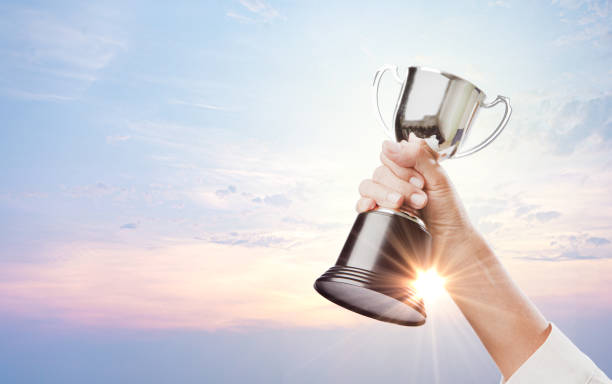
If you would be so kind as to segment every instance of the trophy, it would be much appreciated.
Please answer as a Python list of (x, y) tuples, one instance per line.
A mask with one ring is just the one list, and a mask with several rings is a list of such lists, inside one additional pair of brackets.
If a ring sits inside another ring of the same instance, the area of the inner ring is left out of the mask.
[[(415, 326), (425, 324), (426, 313), (423, 301), (413, 286), (418, 270), (428, 260), (431, 248), (431, 237), (421, 219), (407, 212), (379, 207), (371, 211), (359, 213), (335, 264), (315, 281), (314, 288), (324, 297), (337, 304), (360, 314), (379, 320), (402, 325)], [(403, 77), (398, 66), (387, 66), (378, 70), (374, 78), (373, 87), (374, 102), (378, 118), (386, 133), (398, 141), (408, 140), (411, 135), (424, 139), (431, 148), (439, 153), (440, 159), (459, 158), (478, 152), (495, 140), (508, 123), (512, 111), (508, 97), (498, 96), (490, 103), (485, 102), (485, 93), (471, 82), (449, 73), (422, 67), (409, 67)], [(465, 150), (461, 148), (480, 109), (492, 107), (500, 103), (506, 105), (502, 120), (487, 138), (477, 145)], [(385, 121), (379, 105), (380, 80), (388, 71), (401, 86), (393, 117), (393, 131)]]

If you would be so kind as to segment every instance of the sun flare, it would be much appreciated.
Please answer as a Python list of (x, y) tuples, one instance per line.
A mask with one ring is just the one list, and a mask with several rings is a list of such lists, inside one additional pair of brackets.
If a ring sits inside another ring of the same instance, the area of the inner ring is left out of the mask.
[(445, 286), (446, 279), (440, 276), (434, 268), (424, 271), (418, 271), (417, 279), (411, 283), (416, 290), (416, 295), (423, 300), (431, 302), (439, 298), (445, 291), (444, 284)]

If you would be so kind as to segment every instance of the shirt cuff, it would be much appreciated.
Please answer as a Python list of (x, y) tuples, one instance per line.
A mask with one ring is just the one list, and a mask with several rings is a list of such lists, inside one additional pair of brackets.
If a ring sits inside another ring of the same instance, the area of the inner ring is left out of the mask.
[[(510, 384), (543, 383), (570, 384), (587, 384), (593, 379), (602, 377), (605, 381), (601, 381), (608, 383), (607, 378), (603, 372), (563, 334), (555, 325), (551, 323), (551, 331), (545, 342), (541, 345), (505, 383)], [(503, 377), (501, 383), (504, 384)], [(599, 383), (600, 381), (593, 381)]]

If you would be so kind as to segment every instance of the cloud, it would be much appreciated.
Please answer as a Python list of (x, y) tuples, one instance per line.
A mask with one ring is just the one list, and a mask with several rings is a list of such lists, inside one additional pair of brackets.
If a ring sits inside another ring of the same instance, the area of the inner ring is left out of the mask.
[(213, 234), (197, 237), (197, 239), (203, 240), (211, 243), (235, 246), (254, 247), (271, 247), (288, 248), (296, 243), (297, 239), (277, 234), (261, 232), (228, 232), (230, 233)]
[(27, 14), (26, 21), (25, 37), (26, 43), (33, 50), (30, 57), (36, 62), (45, 65), (62, 64), (77, 70), (86, 72), (101, 69), (107, 66), (119, 51), (126, 48), (126, 43), (102, 32), (97, 32), (93, 29), (80, 28), (71, 23), (56, 18), (49, 14), (39, 13)]
[(177, 239), (165, 245), (150, 249), (121, 245), (90, 243), (70, 243), (47, 248), (51, 260), (44, 264), (0, 263), (0, 309), (2, 313), (47, 320), (51, 318), (71, 324), (146, 329), (186, 328), (212, 330), (237, 327), (254, 322), (271, 323), (287, 327), (347, 326), (366, 319), (341, 310), (315, 293), (312, 287), (313, 280), (327, 267), (328, 260), (315, 261), (314, 255), (327, 255), (330, 244), (318, 242), (315, 248), (286, 250), (281, 248), (247, 246)]
[(247, 9), (251, 12), (260, 16), (268, 20), (276, 18), (280, 16), (279, 12), (266, 2), (262, 0), (239, 0), (243, 7)]
[(98, 197), (115, 194), (118, 190), (117, 188), (108, 185), (102, 182), (98, 182), (86, 185), (69, 187), (64, 187), (62, 188), (67, 196), (76, 198), (87, 197)]
[(536, 255), (522, 256), (517, 258), (528, 260), (556, 262), (574, 260), (612, 259), (612, 242), (605, 238), (594, 236), (584, 233), (579, 233), (570, 235), (555, 235), (551, 240), (547, 249), (543, 249), (538, 252), (529, 252)]
[(549, 259), (548, 261), (558, 261), (579, 260), (590, 260), (602, 258), (595, 255), (584, 254), (576, 250), (569, 250), (564, 252), (563, 252), (558, 256), (554, 258)]
[(98, 182), (90, 184), (70, 186), (60, 185), (61, 196), (76, 199), (84, 199), (84, 204), (89, 199), (97, 199), (104, 203), (113, 203), (113, 209), (117, 209), (116, 203), (122, 204), (129, 201), (133, 208), (135, 202), (142, 202), (151, 203), (152, 194), (156, 196), (160, 194), (160, 190), (152, 186), (148, 190), (138, 191), (134, 186), (126, 186), (112, 185), (102, 182)]
[(537, 212), (528, 216), (528, 219), (534, 218), (539, 221), (542, 222), (547, 222), (557, 218), (561, 216), (561, 213), (557, 211), (544, 211), (540, 212)]
[(480, 221), (478, 224), (478, 229), (484, 233), (486, 234), (494, 232), (496, 230), (502, 226), (502, 224), (498, 222), (484, 221)]
[(563, 10), (560, 12), (561, 20), (569, 24), (576, 29), (570, 33), (562, 35), (555, 39), (554, 44), (558, 46), (570, 45), (587, 42), (591, 42), (594, 46), (602, 48), (608, 48), (612, 42), (612, 31), (611, 27), (612, 18), (612, 14), (609, 10), (609, 6), (607, 1), (590, 0), (563, 0), (552, 2), (557, 5)]
[(30, 92), (22, 90), (14, 89), (7, 89), (6, 91), (9, 95), (19, 99), (35, 101), (43, 101), (62, 102), (74, 100), (75, 98), (71, 96), (61, 95), (60, 94), (44, 93)]
[(215, 195), (218, 197), (222, 198), (228, 196), (228, 195), (236, 193), (237, 191), (236, 187), (232, 185), (231, 185), (224, 189), (220, 189), (215, 191)]
[(597, 246), (606, 245), (611, 243), (609, 239), (598, 237), (589, 237), (586, 241), (588, 242), (586, 243), (592, 244)]
[(530, 212), (538, 207), (537, 205), (523, 204), (522, 204), (518, 206), (515, 211), (515, 215), (516, 217), (520, 217)]
[[(3, 71), (7, 72), (7, 79), (9, 94), (17, 98), (42, 101), (68, 101), (76, 99), (90, 85), (98, 79), (101, 70), (105, 68), (112, 62), (119, 52), (127, 49), (127, 44), (118, 35), (114, 26), (102, 22), (98, 15), (81, 8), (76, 11), (58, 13), (41, 10), (13, 11), (5, 14), (6, 23), (0, 23), (0, 32), (6, 37), (5, 41), (6, 53), (3, 57)], [(24, 79), (29, 80), (12, 83), (12, 79)]]
[(281, 222), (285, 224), (291, 228), (295, 228), (314, 229), (318, 230), (341, 229), (341, 230), (348, 229), (346, 223), (336, 222), (333, 221), (329, 222), (324, 222), (306, 219), (300, 216), (286, 216), (282, 218)]
[(246, 16), (240, 13), (233, 11), (229, 11), (225, 14), (229, 17), (241, 22), (250, 23), (268, 23), (279, 18), (283, 18), (279, 12), (269, 4), (262, 0), (239, 0), (240, 4), (242, 5), (243, 9), (249, 12), (249, 16)]
[(109, 143), (114, 143), (123, 142), (128, 140), (132, 137), (129, 135), (109, 135), (111, 136), (106, 136), (106, 142)]
[(510, 206), (511, 202), (505, 199), (482, 197), (484, 198), (475, 199), (468, 207), (470, 218), (476, 222), (489, 218), (503, 212)]
[(230, 111), (231, 109), (229, 108), (211, 104), (200, 102), (192, 102), (180, 100), (171, 100), (169, 103), (171, 104), (188, 106), (202, 109), (220, 111)]
[(285, 207), (290, 205), (291, 204), (291, 200), (287, 198), (284, 194), (277, 194), (273, 195), (269, 195), (264, 197), (263, 202), (270, 205), (277, 206)]
[(548, 134), (548, 141), (554, 144), (559, 153), (570, 153), (581, 143), (594, 135), (605, 141), (610, 142), (612, 138), (612, 116), (609, 111), (612, 111), (612, 95), (605, 95), (587, 100), (573, 100), (566, 103), (560, 108), (559, 112), (555, 113), (552, 118)]
[(134, 229), (138, 227), (138, 224), (136, 223), (127, 223), (122, 225), (121, 225), (120, 229)]
[(489, 1), (488, 4), (489, 7), (497, 7), (506, 8), (510, 8), (510, 4), (506, 1), (498, 0), (494, 1)]
[(599, 40), (608, 41), (612, 41), (610, 38), (610, 29), (608, 26), (601, 24), (597, 24), (592, 26), (587, 27), (574, 34), (564, 35), (559, 37), (554, 41), (554, 45), (559, 46), (564, 46), (587, 41)]
[(254, 19), (231, 11), (226, 12), (226, 16), (244, 23), (255, 23), (258, 21)]

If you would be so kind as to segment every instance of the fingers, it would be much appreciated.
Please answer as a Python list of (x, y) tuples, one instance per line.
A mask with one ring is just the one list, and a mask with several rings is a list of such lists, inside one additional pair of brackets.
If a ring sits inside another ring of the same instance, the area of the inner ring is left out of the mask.
[(367, 197), (373, 199), (378, 206), (395, 209), (399, 209), (403, 205), (404, 198), (401, 194), (393, 190), (370, 179), (367, 179), (362, 181), (359, 187), (359, 192), (362, 197)]
[(380, 166), (374, 171), (373, 178), (375, 182), (401, 194), (404, 198), (404, 205), (412, 208), (419, 209), (423, 208), (426, 204), (427, 200), (427, 195), (422, 191), (423, 183), (422, 178), (417, 175), (416, 171), (412, 171), (413, 176), (408, 175), (408, 182), (399, 178), (399, 177), (386, 166)]
[(427, 195), (421, 190), (422, 180), (415, 171), (413, 176), (408, 177), (413, 182), (408, 182), (399, 178), (387, 166), (380, 166), (375, 171), (372, 179), (364, 180), (359, 187), (359, 191), (362, 197), (358, 202), (356, 207), (359, 212), (363, 212), (372, 209), (377, 205), (383, 207), (395, 209), (406, 208), (413, 210), (423, 209), (427, 202)]
[(376, 203), (373, 199), (366, 197), (361, 197), (358, 201), (356, 205), (356, 209), (359, 213), (368, 211), (373, 209), (376, 207)]
[(414, 185), (418, 188), (423, 189), (424, 185), (424, 177), (413, 168), (405, 168), (398, 165), (387, 157), (384, 152), (381, 152), (380, 157), (381, 162), (395, 175), (399, 178), (403, 180), (407, 181)]
[(401, 141), (400, 143), (389, 141), (383, 142), (383, 154), (391, 161), (400, 167), (407, 168), (413, 168), (421, 174), (430, 188), (435, 188), (440, 185), (443, 185), (447, 181), (445, 173), (438, 163), (438, 154), (430, 148), (424, 140), (418, 139), (414, 141)]

